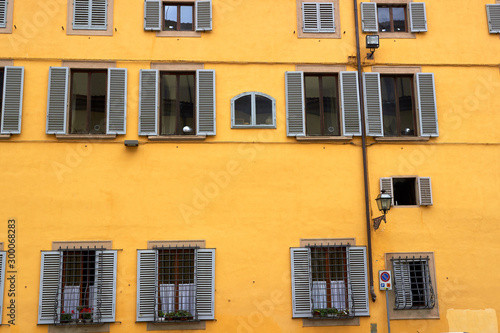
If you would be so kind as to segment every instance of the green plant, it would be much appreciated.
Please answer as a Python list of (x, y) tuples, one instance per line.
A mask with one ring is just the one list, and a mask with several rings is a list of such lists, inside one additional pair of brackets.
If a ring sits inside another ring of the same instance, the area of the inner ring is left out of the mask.
[(192, 314), (189, 312), (184, 310), (180, 310), (175, 312), (175, 317), (180, 318), (185, 318), (192, 317)]
[(72, 314), (68, 313), (65, 313), (65, 311), (62, 311), (62, 313), (60, 317), (60, 320), (63, 321), (70, 321), (72, 318)]

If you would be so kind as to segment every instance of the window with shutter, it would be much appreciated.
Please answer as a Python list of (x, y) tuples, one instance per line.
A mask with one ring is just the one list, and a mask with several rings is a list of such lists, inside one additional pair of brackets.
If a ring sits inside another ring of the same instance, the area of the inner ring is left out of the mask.
[(489, 33), (500, 33), (500, 4), (496, 3), (498, 4), (488, 4), (486, 5), (487, 15), (487, 19), (488, 23)]
[(0, 0), (0, 34), (8, 34), (12, 33), (13, 23), (12, 25), (13, 19), (13, 6), (14, 0)]
[(297, 34), (298, 38), (341, 38), (340, 31), (340, 21), (338, 12), (339, 4), (339, 0), (321, 0), (312, 2), (303, 0), (297, 0), (297, 11), (298, 15), (297, 20)]
[(67, 27), (66, 31), (68, 35), (90, 35), (113, 36), (113, 14), (114, 0), (68, 0), (68, 14)]
[(429, 177), (401, 176), (394, 176), (392, 177), (380, 178), (380, 190), (385, 190), (387, 194), (391, 195), (392, 199), (392, 206), (429, 206), (433, 205), (432, 197), (431, 180)]

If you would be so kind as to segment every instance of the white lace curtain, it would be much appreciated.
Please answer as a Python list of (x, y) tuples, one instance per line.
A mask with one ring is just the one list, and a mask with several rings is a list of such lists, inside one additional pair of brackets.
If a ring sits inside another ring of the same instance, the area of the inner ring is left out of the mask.
[(313, 309), (321, 309), (333, 307), (339, 310), (346, 309), (346, 286), (344, 281), (330, 281), (331, 295), (331, 300), (330, 304), (327, 304), (327, 281), (313, 281), (312, 295), (313, 305)]
[[(194, 317), (195, 313), (195, 286), (192, 282), (191, 284), (178, 284), (179, 292), (179, 303), (178, 310), (182, 310), (190, 312)], [(175, 311), (175, 284), (160, 284), (160, 293), (161, 311), (168, 313)]]

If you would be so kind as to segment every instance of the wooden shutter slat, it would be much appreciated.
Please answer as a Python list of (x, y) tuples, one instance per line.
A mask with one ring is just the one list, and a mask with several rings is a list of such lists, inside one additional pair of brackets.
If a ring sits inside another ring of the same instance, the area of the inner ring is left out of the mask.
[(500, 4), (488, 4), (486, 5), (487, 15), (488, 25), (489, 29), (489, 33), (500, 33)]
[(196, 308), (199, 321), (200, 320), (214, 320), (214, 302), (215, 280), (215, 249), (198, 249), (196, 256)]
[(47, 96), (47, 115), (46, 134), (65, 134), (66, 132), (67, 101), (68, 95), (68, 81), (69, 69), (65, 67), (51, 67), (49, 71), (48, 98)]
[(61, 294), (60, 290), (61, 274), (61, 266), (62, 254), (58, 251), (52, 251), (48, 252), (42, 252), (41, 257), (40, 287), (38, 317), (38, 324), (53, 324), (59, 321), (58, 313), (60, 313), (61, 306), (60, 303)]
[(108, 8), (107, 1), (109, 0), (91, 0), (91, 10), (90, 29), (101, 30), (107, 30), (107, 6)]
[(390, 195), (392, 197), (392, 201), (391, 205), (394, 206), (393, 186), (392, 178), (390, 177), (383, 177), (385, 178), (380, 178), (380, 191), (385, 190), (385, 193)]
[(380, 73), (363, 73), (363, 79), (364, 101), (366, 125), (366, 132), (368, 136), (383, 136), (383, 127), (382, 104), (381, 94)]
[(291, 248), (291, 267), (292, 289), (292, 300), (293, 318), (308, 318), (312, 316), (311, 280), (310, 263), (310, 252), (308, 248)]
[(74, 0), (73, 17), (73, 29), (90, 29), (90, 12), (91, 0)]
[(215, 70), (197, 70), (197, 135), (216, 135), (216, 105), (215, 82)]
[(127, 88), (127, 69), (117, 68), (108, 68), (107, 116), (107, 134), (126, 134)]
[(303, 14), (303, 32), (318, 32), (319, 30), (318, 15), (319, 17), (318, 8), (318, 7), (316, 3), (304, 3), (302, 4)]
[(432, 189), (431, 184), (431, 178), (429, 177), (419, 177), (418, 179), (419, 195), (419, 201), (420, 205), (425, 206), (429, 206), (433, 205)]
[(411, 32), (427, 32), (427, 25), (426, 12), (425, 3), (409, 2), (410, 24), (410, 28)]
[(4, 28), (6, 27), (7, 15), (7, 0), (0, 0), (0, 28)]
[(117, 250), (107, 250), (105, 251), (96, 251), (96, 285), (97, 295), (96, 299), (100, 304), (101, 322), (115, 322), (116, 290)]
[(343, 135), (361, 136), (361, 127), (360, 106), (359, 101), (358, 80), (358, 76), (357, 72), (351, 71), (349, 72), (340, 72), (341, 98), (341, 102), (343, 122)]
[(156, 305), (155, 298), (157, 295), (156, 291), (157, 285), (156, 279), (157, 275), (157, 251), (153, 250), (139, 250), (137, 256), (138, 267), (137, 274), (137, 292), (136, 321), (141, 322), (154, 320)]
[(361, 11), (362, 31), (365, 32), (378, 32), (378, 25), (377, 8), (377, 4), (375, 3), (361, 3)]
[(436, 100), (435, 89), (434, 74), (430, 73), (417, 73), (416, 76), (419, 108), (420, 130), (422, 136), (439, 137)]
[(139, 112), (139, 136), (157, 135), (158, 107), (158, 82), (159, 70), (141, 70), (140, 73)]
[(286, 108), (287, 130), (287, 136), (305, 136), (305, 120), (304, 97), (304, 83), (303, 72), (296, 71), (298, 72), (286, 72), (285, 76), (286, 94)]
[(366, 247), (349, 247), (349, 274), (351, 285), (352, 298), (354, 311), (355, 316), (369, 316), (369, 306), (368, 283), (366, 271), (367, 264), (366, 257)]
[(397, 302), (396, 308), (403, 309), (406, 307), (411, 307), (412, 303), (411, 291), (410, 270), (408, 263), (397, 260), (393, 261), (394, 279), (394, 285)]
[(24, 68), (25, 67), (20, 67), (6, 66), (4, 74), (3, 101), (1, 107), (2, 109), (1, 134), (21, 134), (21, 129), (22, 105), (23, 99)]
[(196, 24), (196, 31), (212, 31), (212, 1), (199, 0), (195, 2)]
[(161, 31), (162, 23), (162, 1), (158, 0), (146, 0), (144, 3), (144, 30), (149, 31)]
[(334, 13), (334, 3), (319, 3), (319, 31), (322, 32), (335, 32)]

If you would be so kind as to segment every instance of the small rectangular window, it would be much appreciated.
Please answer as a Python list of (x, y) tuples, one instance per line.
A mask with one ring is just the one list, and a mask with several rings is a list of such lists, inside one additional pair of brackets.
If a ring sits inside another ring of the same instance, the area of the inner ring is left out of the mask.
[(177, 4), (165, 3), (164, 8), (164, 20), (163, 31), (194, 31), (194, 4)]
[(393, 200), (395, 206), (409, 205), (417, 205), (416, 179), (417, 178), (393, 178), (393, 196), (394, 196)]
[(381, 75), (382, 110), (384, 130), (384, 136), (417, 136), (416, 125), (416, 121), (414, 101), (414, 92), (413, 77), (410, 75), (391, 76)]
[(305, 99), (306, 121), (306, 135), (311, 136), (339, 136), (341, 133), (340, 126), (338, 88), (338, 79), (336, 75), (304, 74), (305, 88)]
[(396, 298), (395, 301), (395, 310), (418, 309), (432, 309), (435, 304), (435, 296), (431, 281), (431, 277), (429, 269), (429, 258), (407, 258), (397, 257), (399, 258), (391, 258), (394, 271), (394, 286)]
[(177, 73), (160, 72), (160, 135), (196, 135), (195, 112), (196, 91), (195, 88), (195, 73)]
[(378, 20), (379, 32), (407, 32), (407, 11), (405, 6), (377, 6), (377, 12)]

